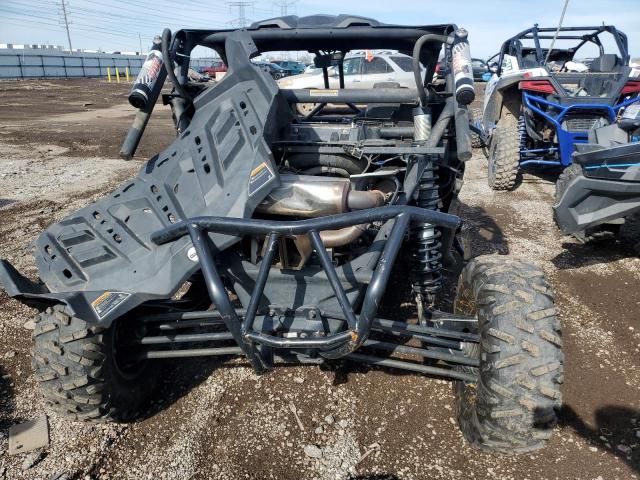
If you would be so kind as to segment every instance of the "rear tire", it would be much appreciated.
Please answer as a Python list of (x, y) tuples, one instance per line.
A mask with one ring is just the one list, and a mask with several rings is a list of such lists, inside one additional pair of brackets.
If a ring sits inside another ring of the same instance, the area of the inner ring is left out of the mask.
[(640, 213), (637, 213), (626, 217), (625, 222), (620, 228), (619, 235), (619, 239), (622, 249), (629, 254), (640, 257)]
[(515, 187), (519, 170), (520, 148), (520, 142), (517, 119), (512, 114), (507, 114), (499, 120), (491, 138), (490, 145), (488, 163), (488, 182), (490, 187), (494, 190), (502, 191), (511, 190)]
[(464, 367), (478, 376), (477, 384), (456, 382), (455, 387), (458, 424), (467, 441), (476, 448), (500, 454), (521, 454), (541, 448), (550, 437), (557, 422), (557, 414), (562, 402), (560, 385), (563, 381), (563, 359), (560, 324), (555, 310), (552, 291), (541, 270), (531, 264), (501, 256), (494, 255), (475, 258), (465, 268), (460, 277), (455, 305), (456, 312), (470, 315), (477, 314), (481, 342), (470, 349), (468, 355), (480, 358), (480, 368)]
[(158, 369), (150, 370), (147, 362), (139, 362), (126, 366), (118, 361), (123, 357), (116, 347), (122, 347), (122, 339), (117, 340), (122, 332), (117, 321), (108, 328), (97, 327), (67, 313), (60, 304), (39, 314), (36, 318), (36, 325), (33, 335), (34, 342), (32, 364), (47, 404), (61, 416), (74, 420), (97, 421), (124, 421), (132, 419), (140, 406), (152, 391)]

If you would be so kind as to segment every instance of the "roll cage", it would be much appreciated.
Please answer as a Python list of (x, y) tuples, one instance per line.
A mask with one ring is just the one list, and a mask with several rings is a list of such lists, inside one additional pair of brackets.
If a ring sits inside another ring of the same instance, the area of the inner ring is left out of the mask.
[[(555, 40), (578, 40), (577, 46), (569, 49), (553, 49), (548, 60), (560, 60), (564, 61), (571, 60), (579, 49), (589, 42), (598, 46), (601, 56), (605, 53), (603, 44), (600, 39), (600, 35), (606, 32), (612, 35), (616, 43), (623, 65), (628, 66), (630, 58), (628, 51), (628, 40), (626, 34), (609, 25), (587, 27), (561, 27)], [(524, 56), (529, 62), (535, 57), (535, 66), (545, 68), (545, 59), (549, 50), (542, 47), (540, 40), (552, 40), (555, 35), (557, 28), (553, 27), (540, 27), (536, 24), (531, 28), (523, 31), (505, 41), (502, 45), (498, 60), (498, 75), (502, 74), (503, 56), (508, 55), (516, 57), (519, 65), (523, 65)], [(534, 47), (523, 47), (522, 40), (533, 40)], [(579, 35), (575, 32), (589, 32)]]
[[(306, 51), (327, 56), (327, 65), (315, 64), (321, 68), (326, 68), (332, 64), (337, 65), (341, 80), (343, 76), (342, 60), (347, 53), (353, 50), (376, 49), (395, 50), (410, 56), (417, 40), (426, 34), (447, 36), (458, 28), (452, 24), (421, 26), (410, 26), (388, 25), (369, 18), (343, 15), (335, 16), (316, 15), (309, 17), (287, 16), (266, 20), (252, 24), (245, 30), (251, 37), (259, 53), (271, 51)], [(227, 64), (225, 45), (228, 35), (237, 30), (230, 29), (216, 30), (197, 30), (185, 29), (176, 32), (172, 45), (172, 56), (180, 68), (179, 73), (181, 82), (186, 85), (191, 51), (198, 46), (214, 49)], [(436, 43), (425, 45), (421, 52), (420, 60), (427, 70), (425, 79), (432, 79), (440, 52), (441, 45)], [(337, 53), (337, 58), (331, 58)]]

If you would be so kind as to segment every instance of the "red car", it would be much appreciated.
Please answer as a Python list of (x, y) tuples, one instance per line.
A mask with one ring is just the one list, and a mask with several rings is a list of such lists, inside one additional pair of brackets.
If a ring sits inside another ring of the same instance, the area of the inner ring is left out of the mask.
[(227, 72), (227, 67), (225, 63), (221, 61), (216, 61), (218, 62), (213, 62), (211, 66), (202, 68), (202, 73), (205, 73), (212, 77), (215, 73), (226, 72)]

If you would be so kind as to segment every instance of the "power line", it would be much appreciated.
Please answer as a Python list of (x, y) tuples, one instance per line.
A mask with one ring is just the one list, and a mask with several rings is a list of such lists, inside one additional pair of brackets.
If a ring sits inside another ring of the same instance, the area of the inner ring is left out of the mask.
[[(161, 13), (153, 13), (152, 7), (148, 6), (146, 9), (140, 6), (136, 6), (127, 2), (122, 2), (119, 0), (113, 0), (111, 1), (122, 3), (128, 7), (117, 6), (118, 11), (131, 15), (141, 16), (142, 15), (148, 19), (157, 21), (165, 24), (169, 18), (175, 22), (183, 22), (187, 24), (194, 23), (194, 16), (189, 17), (182, 15), (178, 15), (174, 12), (167, 12), (166, 15), (161, 12), (163, 11), (157, 10)], [(88, 0), (82, 0), (85, 2), (93, 4), (104, 8), (104, 1)], [(200, 12), (200, 18), (202, 13), (207, 12), (205, 11)]]
[(250, 1), (227, 1), (227, 5), (231, 8), (238, 8), (238, 17), (230, 21), (229, 23), (240, 28), (246, 27), (248, 22), (246, 15), (246, 7), (253, 7), (254, 2)]
[(65, 0), (60, 0), (59, 4), (62, 10), (62, 13), (68, 41), (70, 51), (73, 51), (72, 47), (70, 34), (69, 27), (69, 21), (67, 13), (67, 8), (69, 5), (67, 1)]
[[(129, 43), (124, 38), (135, 39), (135, 43), (140, 44), (143, 36), (150, 36), (166, 25), (176, 30), (182, 27), (191, 28), (215, 29), (231, 23), (242, 28), (252, 22), (249, 16), (258, 14), (267, 16), (268, 10), (256, 7), (254, 0), (232, 0), (211, 5), (207, 0), (182, 0), (181, 7), (177, 14), (171, 0), (112, 0), (108, 3), (103, 0), (76, 0), (70, 5), (70, 0), (0, 0), (0, 16), (3, 20), (12, 20), (12, 24), (26, 27), (22, 33), (30, 36), (35, 34), (34, 30), (27, 31), (29, 25), (34, 24), (50, 27), (42, 30), (56, 30), (65, 35), (70, 49), (82, 37), (82, 43), (86, 43), (86, 35), (80, 32), (88, 32), (96, 36), (115, 39), (111, 43), (116, 43), (116, 38), (121, 38), (120, 42)], [(291, 0), (287, 0), (285, 9), (291, 9)], [(230, 22), (225, 20), (237, 13), (237, 17)], [(71, 29), (76, 33), (72, 42)]]
[(274, 2), (276, 6), (280, 7), (281, 16), (287, 16), (288, 14), (288, 8), (294, 6), (297, 2), (298, 4), (298, 0), (279, 0)]

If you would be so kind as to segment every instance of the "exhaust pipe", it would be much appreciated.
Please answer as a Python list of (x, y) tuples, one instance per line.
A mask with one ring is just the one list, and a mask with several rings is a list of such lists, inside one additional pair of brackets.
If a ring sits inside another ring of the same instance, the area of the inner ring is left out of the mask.
[[(256, 212), (272, 215), (305, 218), (311, 218), (338, 214), (353, 210), (359, 210), (378, 207), (384, 204), (386, 197), (382, 191), (378, 190), (362, 191), (350, 190), (351, 184), (350, 180), (345, 178), (325, 177), (306, 175), (281, 175), (281, 186), (274, 189), (260, 205), (256, 208)], [(337, 230), (327, 230), (319, 232), (320, 238), (326, 248), (333, 248), (349, 244), (357, 240), (367, 229), (367, 224), (347, 226)], [(291, 235), (300, 258), (293, 264), (286, 263), (285, 259), (281, 259), (283, 267), (295, 270), (302, 268), (312, 253), (311, 245), (307, 235)]]
[(384, 204), (385, 194), (378, 190), (364, 191), (350, 190), (351, 183), (349, 179), (301, 175), (281, 175), (281, 186), (273, 190), (257, 208), (257, 212), (264, 214), (305, 218), (312, 218), (337, 214), (346, 212), (350, 210), (358, 210), (378, 207)]

